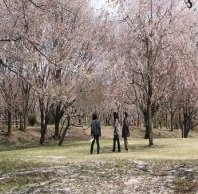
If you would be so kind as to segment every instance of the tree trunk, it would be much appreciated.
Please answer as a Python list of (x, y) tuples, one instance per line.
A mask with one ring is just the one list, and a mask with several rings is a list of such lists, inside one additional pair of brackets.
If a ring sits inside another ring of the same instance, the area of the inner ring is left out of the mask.
[(179, 121), (182, 133), (182, 138), (184, 138), (184, 127), (182, 123), (181, 114), (179, 111)]
[(24, 82), (22, 82), (23, 88), (22, 87), (24, 101), (23, 106), (23, 117), (24, 121), (23, 119), (24, 125), (22, 126), (24, 126), (23, 130), (26, 131), (27, 127), (28, 120), (29, 106), (29, 96), (31, 88), (31, 87), (28, 83)]
[(21, 112), (20, 114), (20, 126), (19, 130), (23, 130), (23, 120)]
[(191, 124), (191, 120), (189, 116), (187, 116), (189, 115), (185, 113), (184, 116), (184, 132), (183, 137), (186, 138), (188, 137), (188, 132), (189, 134)]
[(41, 133), (40, 144), (43, 144), (44, 143), (45, 135), (45, 130), (44, 117), (44, 111), (41, 107)]
[(56, 118), (55, 121), (55, 128), (54, 139), (59, 139), (60, 138), (59, 135), (59, 128), (61, 119)]
[(65, 127), (61, 137), (58, 145), (61, 146), (65, 137), (67, 131), (70, 125), (70, 116), (68, 116), (67, 119), (67, 123), (66, 127)]
[(47, 127), (49, 120), (50, 116), (46, 114), (46, 116), (45, 116), (43, 121), (42, 122), (41, 129), (41, 133), (40, 144), (42, 145), (43, 144), (45, 140), (45, 136), (47, 131)]
[(42, 102), (40, 102), (40, 107), (41, 121), (41, 131), (40, 144), (43, 144), (44, 142), (46, 130), (45, 125), (44, 107)]
[(141, 125), (140, 121), (141, 117), (140, 119), (140, 113), (138, 113), (138, 120), (137, 127), (140, 127)]
[(147, 112), (143, 112), (144, 120), (144, 125), (146, 128), (144, 139), (149, 139), (149, 134), (148, 121), (148, 116)]
[(60, 132), (59, 128), (61, 119), (63, 116), (65, 112), (64, 109), (64, 107), (61, 108), (61, 104), (63, 103), (59, 103), (55, 108), (53, 112), (52, 112), (54, 119), (55, 123), (55, 127), (54, 136), (53, 135), (54, 139), (59, 139), (60, 137), (60, 133), (58, 132)]
[(171, 131), (173, 131), (174, 125), (173, 127), (174, 114), (171, 110)]
[(16, 113), (16, 118), (15, 116), (16, 119), (16, 123), (15, 121), (16, 127), (17, 129), (18, 127), (18, 117)]
[(152, 126), (152, 117), (151, 102), (149, 98), (147, 105), (148, 111), (148, 124), (149, 138), (149, 146), (152, 146), (153, 145), (153, 141)]
[(12, 131), (12, 113), (9, 109), (8, 112), (8, 131), (7, 135), (10, 136)]
[(149, 128), (147, 123), (146, 127), (146, 131), (145, 134), (144, 139), (149, 139)]
[(23, 120), (24, 118), (23, 123), (23, 127), (24, 125), (23, 131), (26, 131), (27, 127), (27, 115), (26, 111), (24, 115), (23, 116)]
[(168, 115), (166, 111), (165, 122), (166, 129), (168, 129)]
[(45, 124), (42, 128), (41, 126), (41, 131), (40, 144), (42, 145), (43, 144), (45, 140), (45, 136), (47, 128), (47, 126)]

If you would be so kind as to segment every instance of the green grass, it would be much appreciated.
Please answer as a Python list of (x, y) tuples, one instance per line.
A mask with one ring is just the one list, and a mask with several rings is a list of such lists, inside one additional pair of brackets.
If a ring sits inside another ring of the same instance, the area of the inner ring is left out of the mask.
[[(130, 138), (128, 139), (130, 153), (126, 153), (123, 148), (121, 153), (111, 153), (112, 145), (112, 140), (107, 139), (99, 141), (101, 147), (99, 156), (95, 153), (91, 156), (89, 152), (90, 148), (90, 141), (72, 141), (64, 142), (63, 146), (52, 145), (50, 146), (41, 146), (33, 148), (21, 149), (6, 151), (1, 151), (0, 158), (0, 169), (10, 169), (10, 170), (14, 169), (31, 167), (38, 166), (43, 166), (55, 164), (60, 165), (70, 162), (83, 163), (81, 162), (95, 161), (106, 160), (104, 161), (115, 160), (122, 160), (126, 159), (137, 160), (147, 160), (160, 161), (167, 160), (194, 161), (198, 160), (198, 150), (197, 146), (198, 140), (194, 138), (184, 139), (173, 139), (169, 138), (159, 139), (155, 139), (154, 142), (155, 145), (151, 147), (148, 146), (148, 140), (140, 139), (136, 139)], [(122, 149), (123, 147), (123, 140), (121, 140)], [(94, 149), (96, 153), (96, 144)]]

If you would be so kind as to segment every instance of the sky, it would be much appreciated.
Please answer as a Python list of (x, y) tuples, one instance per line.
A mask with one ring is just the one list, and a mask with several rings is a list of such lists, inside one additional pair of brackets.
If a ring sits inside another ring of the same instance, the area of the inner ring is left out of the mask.
[(91, 0), (92, 4), (96, 9), (101, 9), (104, 5), (105, 7), (105, 0)]
[(117, 9), (115, 5), (106, 3), (106, 0), (91, 0), (91, 4), (96, 10), (97, 12), (97, 10), (100, 11), (102, 9), (108, 12), (111, 16), (115, 16), (116, 14)]

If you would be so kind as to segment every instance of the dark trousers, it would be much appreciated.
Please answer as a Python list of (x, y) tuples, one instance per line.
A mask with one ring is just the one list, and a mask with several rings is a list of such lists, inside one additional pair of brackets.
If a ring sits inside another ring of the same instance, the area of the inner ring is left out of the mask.
[(122, 151), (121, 150), (120, 148), (120, 144), (119, 137), (117, 135), (114, 135), (113, 142), (113, 150), (111, 151), (115, 152), (116, 146), (116, 142), (117, 140), (118, 152)]
[(100, 150), (99, 139), (99, 135), (95, 135), (94, 138), (94, 139), (91, 144), (91, 146), (90, 153), (93, 154), (93, 149), (95, 141), (96, 139), (97, 147), (97, 153), (98, 155)]
[(124, 137), (124, 140), (125, 150), (128, 151), (128, 144), (127, 137)]

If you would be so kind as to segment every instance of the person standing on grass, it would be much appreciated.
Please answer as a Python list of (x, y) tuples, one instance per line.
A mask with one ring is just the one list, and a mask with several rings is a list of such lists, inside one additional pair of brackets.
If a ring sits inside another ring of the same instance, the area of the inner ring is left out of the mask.
[(124, 139), (125, 150), (128, 152), (128, 144), (127, 137), (129, 137), (129, 133), (130, 135), (129, 130), (129, 121), (127, 120), (128, 114), (129, 113), (125, 112), (123, 114), (124, 121), (123, 119), (122, 135), (122, 136)]
[(117, 140), (118, 152), (120, 152), (121, 151), (120, 146), (120, 142), (119, 138), (120, 136), (120, 126), (118, 114), (115, 112), (113, 113), (114, 119), (114, 134), (113, 143), (113, 147), (112, 151), (115, 152), (116, 146), (116, 142)]
[(96, 139), (97, 147), (97, 154), (99, 154), (100, 148), (99, 140), (99, 136), (101, 136), (101, 132), (100, 121), (99, 123), (97, 115), (95, 112), (92, 116), (91, 129), (91, 136), (93, 136), (93, 140), (91, 144), (90, 154), (93, 154), (93, 149), (95, 141)]

